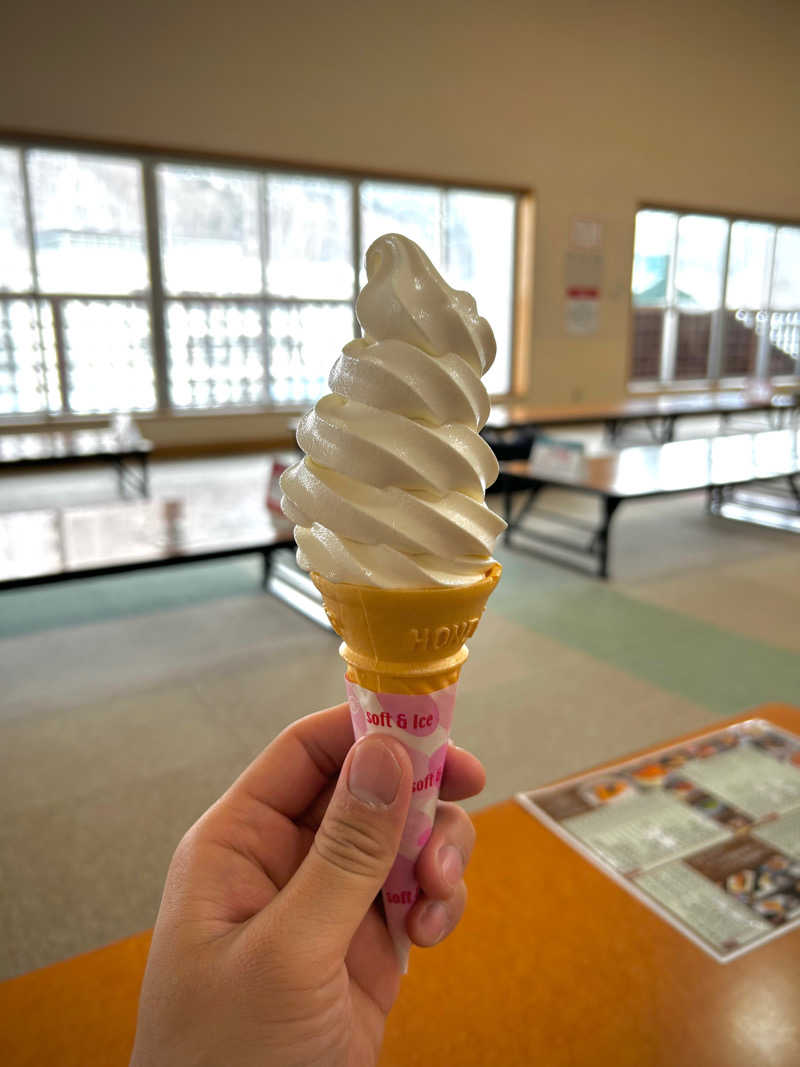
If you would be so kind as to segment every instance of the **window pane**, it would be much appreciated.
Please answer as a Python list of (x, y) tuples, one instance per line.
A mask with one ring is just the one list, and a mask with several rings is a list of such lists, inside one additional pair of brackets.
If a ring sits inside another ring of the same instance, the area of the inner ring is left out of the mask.
[(512, 306), (513, 291), (515, 199), (512, 195), (459, 191), (445, 193), (445, 231), (446, 250), (444, 276), (450, 285), (468, 291), (476, 298), (479, 313), (491, 323), (497, 343), (497, 358), (483, 380), (487, 390), (495, 394), (507, 392), (511, 384)]
[[(759, 313), (756, 309), (739, 307), (736, 311), (726, 311), (725, 336), (722, 363), (722, 374), (726, 376), (746, 376), (754, 373), (755, 369), (759, 335), (764, 330), (758, 328), (759, 320)], [(727, 291), (730, 293), (730, 284)]]
[(277, 404), (296, 403), (317, 400), (327, 389), (327, 378), (338, 351), (352, 335), (352, 311), (350, 305), (278, 305), (270, 309), (269, 318), (271, 399)]
[(69, 379), (69, 405), (75, 413), (144, 411), (154, 409), (156, 400), (151, 350), (149, 312), (144, 302), (122, 301), (86, 301), (70, 300), (62, 305), (64, 347)]
[(202, 167), (172, 166), (163, 165), (156, 168), (160, 207), (162, 258), (165, 289), (172, 294), (194, 292), (218, 295), (259, 293), (263, 290), (258, 213), (259, 177), (252, 173)]
[(267, 265), (267, 288), (271, 295), (298, 297), (337, 298), (352, 298), (354, 277), (352, 239), (352, 185), (346, 181), (276, 175), (269, 175), (266, 182), (269, 231), (269, 257)]
[(800, 310), (791, 312), (772, 312), (769, 317), (769, 339), (770, 343), (768, 371), (770, 375), (798, 374), (798, 360), (800, 360)]
[(0, 289), (23, 291), (32, 289), (33, 285), (26, 229), (19, 149), (0, 148)]
[(711, 314), (693, 314), (679, 313), (675, 375), (675, 379), (701, 379), (707, 376), (709, 346), (710, 342)]
[(667, 289), (670, 270), (670, 262), (674, 252), (677, 215), (668, 212), (654, 211), (638, 211), (636, 217), (632, 289), (634, 305), (644, 306), (663, 305), (667, 298)]
[(141, 166), (138, 161), (111, 159), (69, 152), (36, 150), (28, 153), (28, 161), (39, 288), (44, 291), (76, 293), (131, 293), (145, 290), (149, 284), (145, 250)]
[(800, 228), (782, 227), (777, 231), (775, 254), (774, 277), (770, 304), (772, 308), (783, 310), (794, 310), (800, 308)]
[(360, 187), (361, 236), (362, 241), (361, 258), (362, 264), (360, 286), (365, 284), (366, 276), (363, 266), (363, 256), (369, 246), (377, 237), (389, 232), (397, 232), (415, 241), (425, 252), (438, 268), (443, 262), (441, 234), (442, 230), (442, 194), (440, 190), (429, 187), (382, 182), (363, 182)]
[(633, 361), (630, 376), (632, 380), (653, 381), (660, 378), (662, 340), (664, 312), (657, 309), (634, 308), (634, 319)]
[(217, 301), (199, 303), (169, 302), (167, 313), (170, 393), (173, 405), (182, 408), (211, 408), (221, 406), (262, 404), (268, 401), (266, 378), (262, 311), (260, 305)]
[(756, 309), (767, 307), (772, 246), (776, 227), (767, 224), (738, 221), (733, 223), (731, 231), (728, 273), (726, 289), (726, 307), (733, 309), (743, 308)]
[(52, 314), (49, 301), (0, 300), (0, 414), (30, 414), (60, 411), (61, 405)]
[(720, 307), (724, 266), (725, 246), (728, 228), (727, 219), (688, 215), (680, 218), (678, 230), (678, 246), (676, 272), (676, 299), (679, 307), (708, 310)]

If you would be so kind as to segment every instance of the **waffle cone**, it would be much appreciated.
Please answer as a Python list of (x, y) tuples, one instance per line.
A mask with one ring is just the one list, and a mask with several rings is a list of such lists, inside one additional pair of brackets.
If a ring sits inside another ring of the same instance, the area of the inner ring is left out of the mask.
[(343, 640), (339, 653), (347, 664), (346, 679), (376, 693), (425, 694), (446, 688), (456, 682), (468, 653), (464, 643), (475, 632), (489, 596), (499, 580), (502, 568), (498, 563), (491, 563), (482, 579), (467, 586), (417, 589), (390, 589), (331, 582), (314, 572), (310, 575), (322, 595), (325, 611), (334, 630)]

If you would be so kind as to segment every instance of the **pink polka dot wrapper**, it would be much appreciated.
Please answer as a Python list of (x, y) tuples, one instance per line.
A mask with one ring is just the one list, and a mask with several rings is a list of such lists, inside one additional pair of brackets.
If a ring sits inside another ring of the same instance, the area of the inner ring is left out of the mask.
[(388, 926), (403, 972), (407, 971), (410, 940), (406, 931), (406, 917), (420, 890), (414, 873), (416, 862), (432, 830), (444, 769), (456, 695), (457, 683), (433, 693), (416, 695), (375, 693), (346, 679), (347, 693), (356, 740), (368, 733), (386, 733), (403, 744), (411, 760), (413, 779), (411, 803), (397, 858), (384, 886), (383, 899)]
[(409, 811), (402, 838), (400, 848), (401, 853), (408, 854), (413, 852), (415, 846), (421, 849), (429, 838), (432, 831), (432, 821), (429, 815), (421, 810), (414, 809)]

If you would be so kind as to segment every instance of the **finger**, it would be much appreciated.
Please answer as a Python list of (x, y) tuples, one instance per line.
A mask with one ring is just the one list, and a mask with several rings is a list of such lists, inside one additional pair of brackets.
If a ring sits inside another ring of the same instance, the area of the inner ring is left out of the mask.
[(432, 900), (422, 897), (415, 903), (408, 915), (406, 927), (411, 940), (420, 947), (430, 947), (440, 942), (453, 931), (462, 917), (466, 906), (467, 892), (465, 884), (461, 881), (447, 901)]
[[(448, 749), (440, 794), (442, 799), (450, 801), (461, 800), (478, 794), (485, 786), (485, 771), (480, 761), (467, 750), (451, 745)], [(335, 787), (335, 782), (331, 782), (323, 788), (304, 814), (301, 821), (305, 825), (316, 830), (321, 822)]]
[(352, 939), (387, 876), (396, 855), (408, 811), (412, 782), (411, 762), (404, 746), (392, 738), (375, 734), (361, 739), (348, 754), (336, 787), (308, 854), (286, 887), (260, 917), (269, 936), (291, 944), (295, 954), (298, 946), (307, 945), (316, 960), (331, 963), (343, 960)]
[(485, 769), (479, 760), (467, 750), (449, 743), (440, 792), (441, 799), (450, 801), (467, 799), (481, 792), (486, 782)]
[(246, 808), (254, 799), (292, 819), (307, 809), (326, 784), (337, 775), (354, 738), (348, 705), (343, 704), (305, 717), (287, 727), (245, 770), (227, 792), (224, 799), (238, 808)]
[(443, 900), (450, 898), (461, 881), (475, 843), (475, 829), (468, 815), (458, 805), (440, 802), (437, 807), (433, 830), (417, 861), (416, 874), (421, 889), (426, 897)]

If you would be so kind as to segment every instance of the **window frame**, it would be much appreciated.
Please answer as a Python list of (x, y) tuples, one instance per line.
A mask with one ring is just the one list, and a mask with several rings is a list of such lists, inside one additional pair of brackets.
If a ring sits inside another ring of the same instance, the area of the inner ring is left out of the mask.
[[(634, 302), (631, 272), (626, 388), (631, 393), (691, 392), (700, 389), (728, 389), (769, 384), (776, 387), (800, 384), (800, 353), (795, 359), (795, 373), (769, 374), (769, 329), (759, 333), (752, 374), (723, 374), (722, 370), (726, 325), (726, 296), (730, 258), (732, 227), (735, 222), (761, 223), (775, 227), (770, 241), (769, 292), (768, 307), (756, 309), (756, 315), (777, 313), (771, 303), (778, 229), (782, 227), (800, 228), (800, 220), (794, 218), (688, 207), (662, 203), (642, 202), (637, 205), (634, 214), (634, 235), (631, 263), (632, 273), (635, 254), (635, 230), (638, 213), (646, 211), (669, 213), (677, 216), (664, 304), (638, 305)], [(678, 236), (681, 217), (695, 216), (723, 219), (728, 225), (724, 251), (720, 303), (711, 313), (710, 335), (705, 377), (680, 379), (674, 377), (677, 351), (678, 316), (680, 311), (675, 290)], [(632, 378), (635, 356), (635, 315), (637, 310), (663, 312), (662, 347), (659, 357), (659, 377), (654, 379), (636, 379)]]
[[(137, 421), (166, 418), (200, 418), (264, 413), (293, 414), (305, 409), (307, 402), (278, 403), (269, 401), (208, 407), (177, 407), (170, 402), (167, 321), (168, 303), (175, 301), (191, 304), (247, 300), (258, 304), (264, 321), (271, 306), (298, 304), (349, 305), (352, 310), (354, 337), (361, 331), (354, 311), (363, 256), (359, 188), (361, 182), (382, 182), (432, 188), (443, 194), (453, 191), (467, 191), (514, 196), (508, 391), (494, 397), (500, 400), (520, 396), (526, 389), (527, 375), (522, 352), (530, 316), (529, 256), (532, 245), (534, 192), (528, 188), (369, 170), (275, 160), (266, 157), (67, 137), (30, 134), (0, 130), (0, 146), (19, 149), (27, 242), (32, 274), (31, 291), (0, 291), (0, 300), (48, 301), (53, 313), (56, 359), (63, 411), (0, 413), (0, 428), (98, 422), (108, 418), (112, 412), (75, 413), (68, 408), (69, 376), (60, 305), (69, 300), (129, 301), (146, 303), (150, 322), (155, 398), (154, 409), (134, 413)], [(349, 181), (351, 188), (351, 220), (354, 290), (349, 298), (276, 296), (268, 291), (265, 277), (262, 293), (246, 296), (194, 292), (171, 295), (164, 286), (162, 250), (162, 223), (157, 174), (158, 165), (210, 167), (254, 174), (263, 183), (270, 173)], [(62, 151), (130, 160), (140, 163), (144, 221), (144, 252), (147, 262), (147, 289), (125, 294), (41, 292), (38, 285), (31, 194), (25, 154), (36, 149)], [(265, 375), (269, 376), (269, 352), (264, 347)]]

